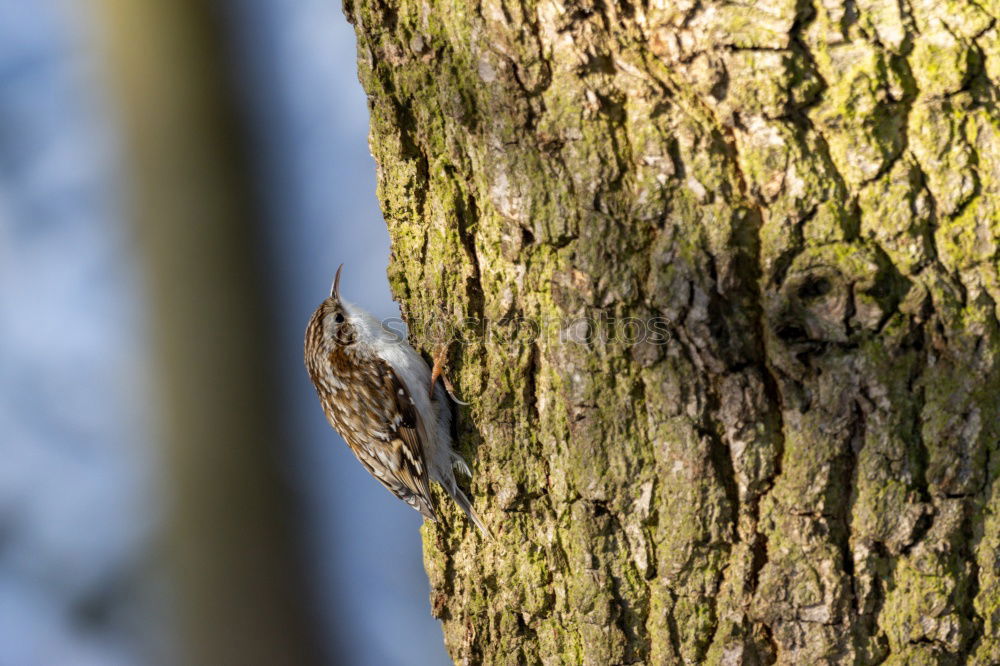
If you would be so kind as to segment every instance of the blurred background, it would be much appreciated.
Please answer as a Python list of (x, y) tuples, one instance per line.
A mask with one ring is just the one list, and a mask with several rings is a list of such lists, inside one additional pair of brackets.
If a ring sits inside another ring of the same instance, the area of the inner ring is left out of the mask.
[(235, 0), (213, 4), (195, 0), (0, 0), (0, 666), (175, 664), (448, 664), (438, 623), (431, 616), (420, 553), (419, 514), (394, 498), (363, 470), (325, 420), (302, 364), (302, 337), (310, 313), (325, 296), (337, 264), (344, 262), (343, 294), (381, 317), (399, 317), (384, 276), (390, 246), (374, 193), (375, 167), (367, 149), (368, 109), (356, 77), (354, 33), (336, 0)]

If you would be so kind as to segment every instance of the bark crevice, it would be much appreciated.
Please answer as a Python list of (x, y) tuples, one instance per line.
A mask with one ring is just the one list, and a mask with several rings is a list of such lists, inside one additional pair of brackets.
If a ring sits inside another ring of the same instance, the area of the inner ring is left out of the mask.
[[(995, 304), (1000, 300), (1000, 140), (997, 90), (1000, 32), (988, 5), (788, 1), (770, 5), (603, 3), (579, 5), (485, 0), (472, 4), (352, 3), (359, 40), (359, 73), (372, 102), (372, 150), (379, 164), (379, 192), (395, 246), (389, 276), (408, 318), (471, 318), (452, 374), (473, 404), (457, 418), (460, 444), (475, 451), (475, 504), (498, 529), (498, 543), (485, 545), (451, 519), (425, 529), (426, 562), (436, 606), (447, 604), (444, 638), (459, 663), (919, 663), (1000, 662), (1000, 577), (991, 565), (1000, 546), (1000, 496), (994, 491), (1000, 423), (1000, 335)], [(618, 321), (659, 322), (657, 341), (616, 338)], [(538, 324), (533, 339), (509, 335), (520, 320)]]

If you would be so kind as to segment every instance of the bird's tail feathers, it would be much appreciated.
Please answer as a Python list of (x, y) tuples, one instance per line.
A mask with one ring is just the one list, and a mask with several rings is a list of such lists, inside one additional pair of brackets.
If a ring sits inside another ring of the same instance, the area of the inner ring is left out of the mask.
[(467, 496), (464, 493), (456, 484), (453, 489), (454, 491), (451, 495), (454, 500), (467, 516), (476, 526), (487, 540), (495, 540), (494, 536), (486, 526), (476, 512)]

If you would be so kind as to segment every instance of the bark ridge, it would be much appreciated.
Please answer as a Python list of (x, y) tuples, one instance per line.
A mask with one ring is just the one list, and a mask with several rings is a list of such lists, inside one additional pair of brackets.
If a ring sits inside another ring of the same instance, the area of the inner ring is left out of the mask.
[(360, 78), (369, 96), (379, 195), (393, 240), (390, 280), (417, 341), (426, 351), (441, 333), (461, 337), (450, 359), (460, 393), (474, 404), (459, 415), (460, 445), (475, 469), (473, 500), (499, 540), (484, 544), (452, 509), (424, 534), (433, 605), (456, 663), (713, 664), (821, 663), (1000, 664), (1000, 455), (1000, 328), (1000, 220), (999, 3), (990, 1), (895, 0), (718, 2), (482, 0), (478, 2), (348, 0), (344, 10), (357, 29)]

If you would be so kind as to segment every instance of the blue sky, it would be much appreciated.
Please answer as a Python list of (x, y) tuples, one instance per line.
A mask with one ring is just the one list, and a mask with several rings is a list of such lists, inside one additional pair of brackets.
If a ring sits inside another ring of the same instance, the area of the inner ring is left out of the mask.
[[(160, 516), (149, 403), (152, 393), (144, 342), (142, 273), (121, 203), (126, 195), (116, 117), (93, 46), (101, 32), (88, 23), (87, 5), (57, 0), (0, 0), (0, 456), (0, 666), (153, 664), (149, 644), (169, 640), (142, 623), (149, 608), (133, 596), (107, 592), (133, 588), (155, 543)], [(354, 35), (335, 0), (247, 0), (229, 4), (232, 45), (254, 141), (254, 165), (266, 209), (273, 310), (280, 336), (275, 354), (284, 388), (285, 439), (294, 443), (290, 458), (305, 510), (312, 580), (322, 622), (341, 661), (361, 665), (448, 664), (438, 622), (430, 617), (427, 584), (420, 557), (419, 516), (369, 477), (325, 421), (301, 364), (302, 333), (310, 312), (325, 295), (336, 266), (344, 261), (343, 293), (383, 317), (399, 316), (384, 277), (390, 244), (374, 193), (376, 173), (367, 148), (367, 106), (356, 76)], [(85, 611), (97, 604), (101, 611), (98, 623)]]

